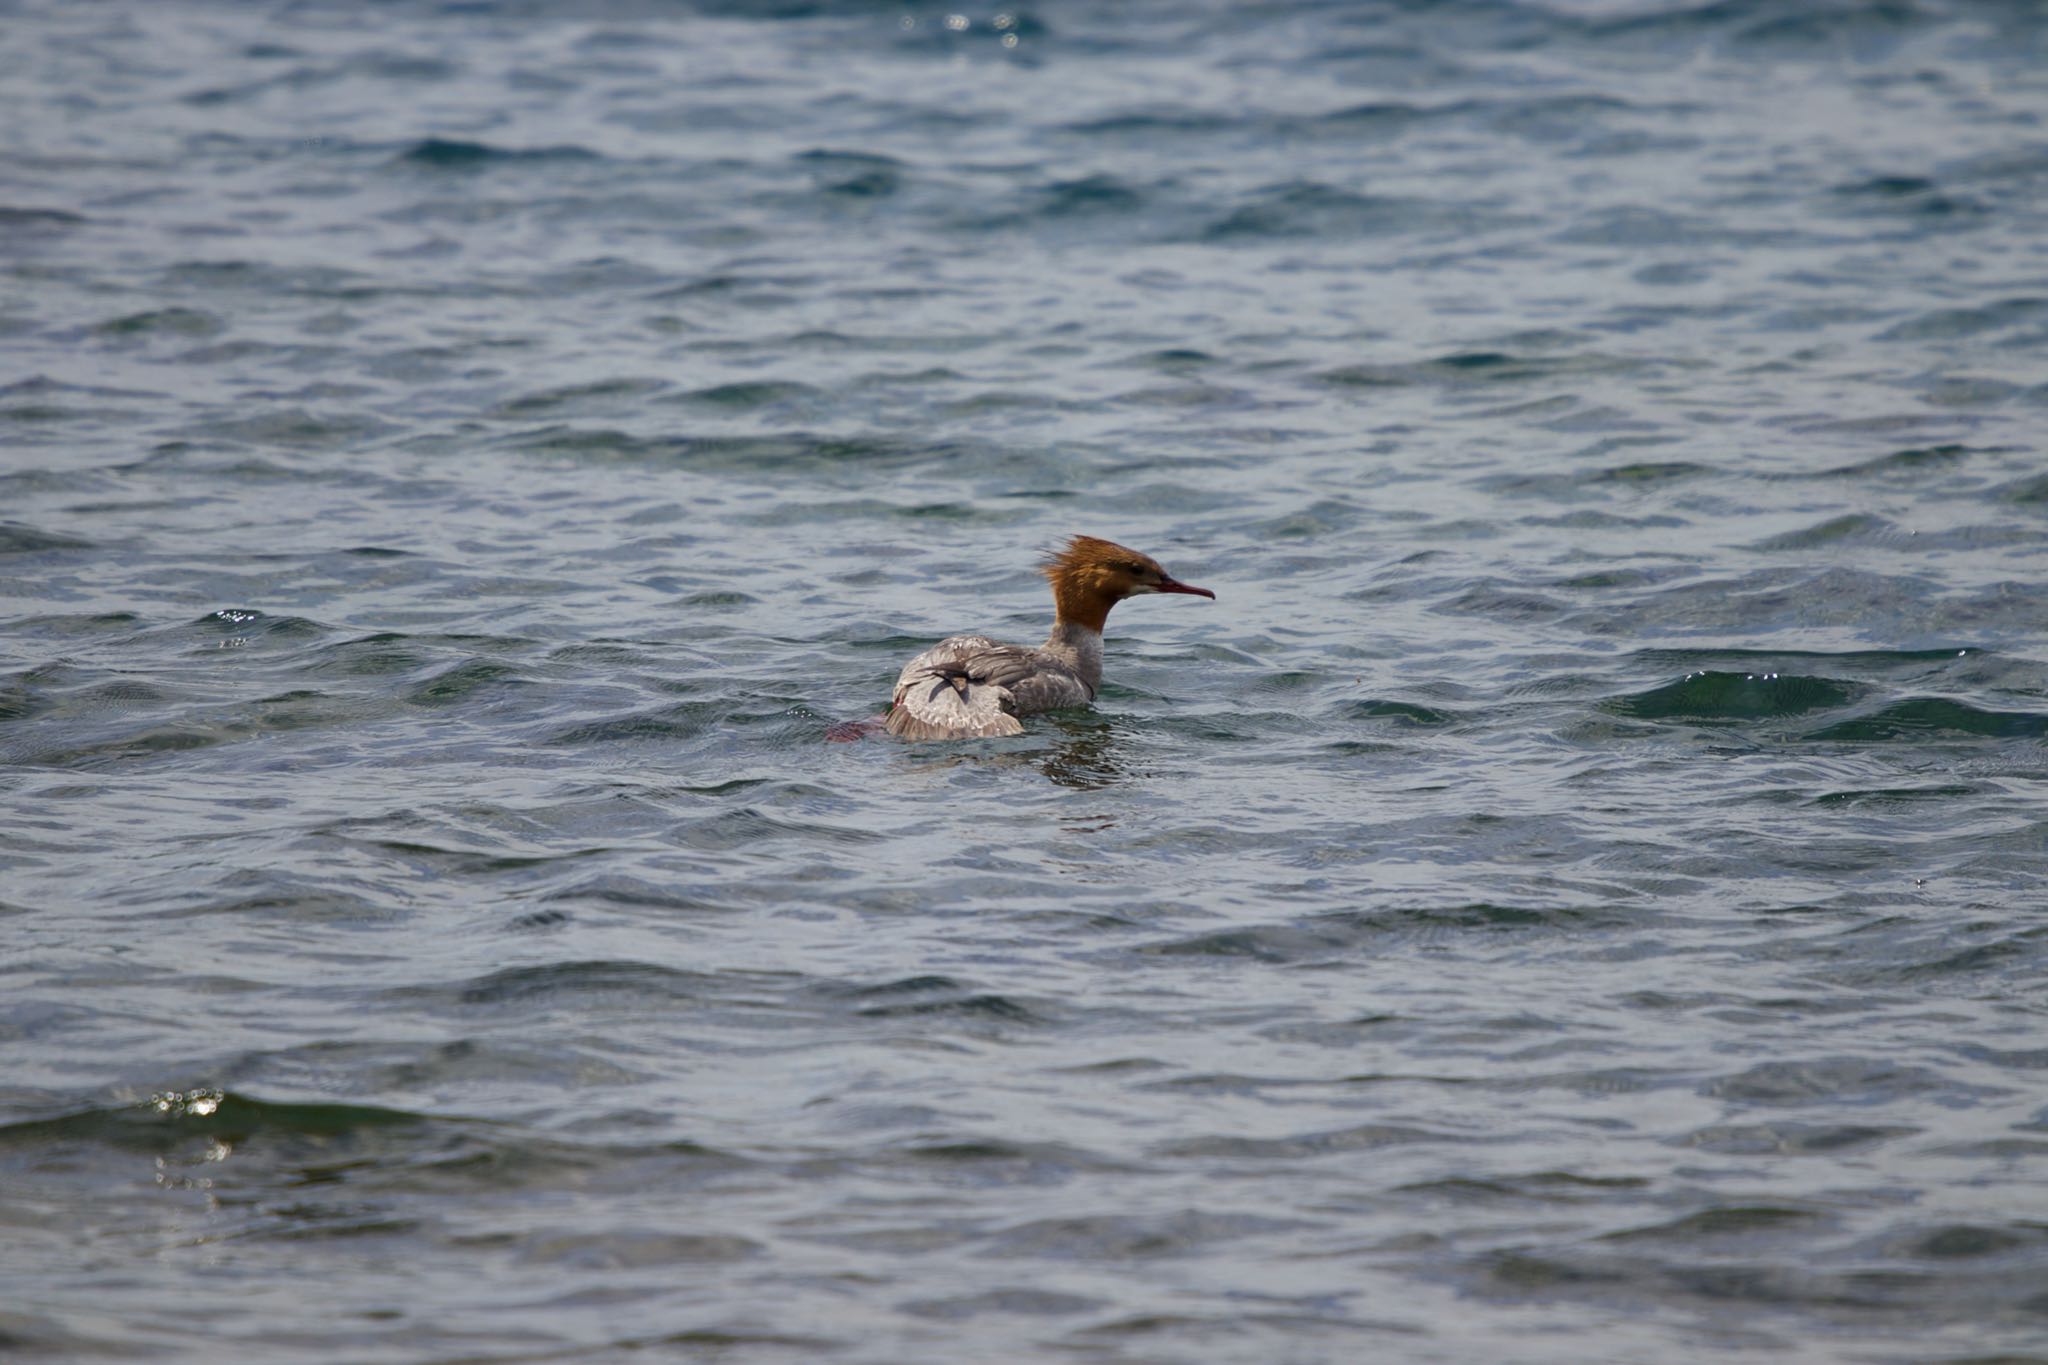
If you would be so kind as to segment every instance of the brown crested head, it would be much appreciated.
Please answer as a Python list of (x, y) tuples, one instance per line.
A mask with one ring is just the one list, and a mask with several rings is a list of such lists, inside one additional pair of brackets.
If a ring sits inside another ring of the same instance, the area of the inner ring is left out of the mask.
[(1153, 558), (1109, 541), (1077, 534), (1060, 549), (1046, 554), (1040, 568), (1052, 585), (1058, 619), (1101, 632), (1110, 608), (1126, 597), (1149, 593), (1176, 593), (1214, 598), (1212, 591), (1178, 582)]

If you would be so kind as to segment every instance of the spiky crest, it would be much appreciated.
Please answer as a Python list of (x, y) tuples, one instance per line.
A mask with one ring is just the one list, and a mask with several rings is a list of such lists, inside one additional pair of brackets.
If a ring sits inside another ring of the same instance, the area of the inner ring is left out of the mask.
[(1111, 608), (1126, 597), (1168, 577), (1163, 568), (1150, 557), (1107, 540), (1076, 534), (1062, 548), (1046, 553), (1039, 569), (1052, 585), (1057, 620), (1101, 633)]

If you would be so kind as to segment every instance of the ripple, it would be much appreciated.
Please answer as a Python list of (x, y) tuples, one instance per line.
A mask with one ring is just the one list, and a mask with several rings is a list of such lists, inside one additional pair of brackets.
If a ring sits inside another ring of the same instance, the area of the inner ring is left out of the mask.
[(1342, 388), (1423, 387), (1439, 388), (1540, 382), (1578, 376), (1624, 373), (1644, 367), (1645, 361), (1595, 352), (1549, 355), (1490, 350), (1458, 351), (1420, 362), (1347, 366), (1324, 371), (1316, 377), (1320, 382)]
[(1162, 1156), (1179, 1159), (1209, 1157), (1254, 1160), (1299, 1160), (1413, 1144), (1437, 1144), (1471, 1140), (1460, 1136), (1404, 1125), (1370, 1124), (1346, 1129), (1317, 1132), (1281, 1138), (1250, 1138), (1235, 1136), (1213, 1136), (1179, 1139), (1166, 1143), (1159, 1149)]
[(1701, 1088), (1703, 1094), (1743, 1104), (1770, 1106), (1801, 1106), (1832, 1102), (1870, 1103), (1948, 1088), (1942, 1079), (1922, 1068), (1901, 1066), (1876, 1059), (1846, 1056), (1797, 1061), (1762, 1062), (1739, 1073), (1712, 1081)]
[(1883, 519), (1863, 514), (1853, 514), (1828, 519), (1810, 527), (1765, 538), (1751, 548), (1764, 552), (1823, 548), (1845, 543), (1901, 543), (1904, 538), (1894, 526)]
[(2024, 297), (2002, 300), (1982, 307), (1933, 310), (1880, 333), (1879, 341), (1922, 341), (1966, 338), (2048, 320), (2048, 299)]
[(1974, 456), (1995, 452), (1960, 444), (1900, 449), (1872, 459), (1823, 471), (1823, 477), (1852, 478), (1875, 477), (1907, 477), (1950, 470)]
[(1849, 706), (1870, 693), (1866, 686), (1825, 677), (1771, 672), (1763, 673), (1700, 672), (1649, 690), (1603, 701), (1602, 708), (1634, 719), (1733, 724), (1776, 719)]
[(1988, 710), (1949, 698), (1923, 697), (1896, 701), (1869, 715), (1846, 719), (1810, 733), (1807, 737), (1815, 741), (1843, 743), (1881, 743), (1918, 740), (1934, 735), (2008, 739), (2033, 739), (2048, 735), (2048, 714)]
[(511, 666), (485, 659), (470, 659), (433, 675), (408, 690), (404, 699), (415, 706), (443, 707), (461, 704), (483, 695), (493, 695), (529, 684), (529, 680), (524, 678)]
[(776, 381), (745, 381), (717, 385), (692, 390), (672, 400), (728, 409), (743, 410), (761, 408), (822, 397), (822, 391), (804, 383)]
[(1035, 1317), (1062, 1317), (1094, 1312), (1106, 1306), (1107, 1300), (1083, 1295), (1019, 1288), (993, 1290), (979, 1294), (942, 1298), (910, 1300), (900, 1305), (900, 1310), (917, 1317), (945, 1321), (963, 1322), (993, 1314)]
[(0, 205), (0, 230), (27, 236), (57, 234), (83, 226), (89, 221), (85, 216), (62, 209)]
[(987, 1239), (981, 1254), (1001, 1258), (1055, 1258), (1089, 1263), (1182, 1256), (1216, 1243), (1235, 1243), (1312, 1226), (1304, 1221), (1245, 1214), (1224, 1214), (1192, 1211), (1154, 1218), (1101, 1216), (1034, 1220), (999, 1230)]
[(943, 976), (928, 976), (836, 990), (853, 1005), (853, 1012), (861, 1018), (880, 1019), (932, 1016), (950, 1016), (1010, 1024), (1042, 1024), (1050, 1021), (1037, 1009), (1021, 999), (972, 987)]
[(180, 338), (203, 338), (216, 336), (226, 329), (224, 321), (212, 313), (190, 308), (167, 308), (125, 315), (99, 324), (96, 331), (104, 337), (118, 339), (169, 336)]
[(1860, 1151), (1920, 1133), (1916, 1127), (1792, 1122), (1782, 1121), (1764, 1124), (1712, 1125), (1690, 1134), (1684, 1141), (1703, 1150), (1730, 1155), (1772, 1154), (1797, 1156), (1812, 1155), (1829, 1156), (1842, 1152)]
[(80, 1110), (48, 1118), (0, 1123), (0, 1147), (39, 1149), (53, 1143), (89, 1143), (148, 1153), (165, 1153), (187, 1147), (197, 1138), (240, 1143), (264, 1137), (292, 1139), (333, 1139), (371, 1130), (428, 1126), (447, 1122), (400, 1110), (358, 1104), (266, 1102), (225, 1090), (163, 1091), (138, 1104)]
[(71, 536), (43, 531), (24, 525), (0, 523), (0, 555), (25, 555), (49, 553), (54, 551), (85, 550), (95, 548), (90, 541)]
[(1266, 187), (1252, 201), (1231, 211), (1202, 230), (1201, 240), (1224, 245), (1237, 240), (1298, 237), (1325, 240), (1335, 237), (1368, 236), (1424, 230), (1439, 224), (1457, 212), (1417, 199), (1362, 195), (1317, 182), (1297, 181)]
[(459, 170), (482, 169), (493, 166), (566, 161), (596, 161), (602, 159), (595, 153), (581, 146), (565, 145), (534, 148), (506, 148), (478, 141), (430, 137), (411, 144), (397, 158), (400, 162), (440, 170)]
[(1651, 1241), (1683, 1244), (1706, 1240), (1719, 1241), (1754, 1234), (1765, 1234), (1774, 1237), (1788, 1227), (1828, 1221), (1823, 1214), (1811, 1209), (1764, 1205), (1725, 1205), (1687, 1215), (1672, 1221), (1610, 1233), (1602, 1241)]
[(398, 987), (386, 993), (393, 999), (428, 1007), (502, 1010), (510, 1008), (559, 1007), (577, 1003), (618, 1011), (665, 1004), (697, 1002), (720, 998), (730, 986), (702, 974), (641, 962), (595, 960), (551, 963), (505, 969), (471, 980), (433, 986)]
[(1459, 718), (1456, 713), (1423, 705), (1391, 699), (1359, 699), (1345, 703), (1339, 712), (1344, 718), (1362, 721), (1387, 721), (1408, 725), (1434, 727), (1452, 723)]
[(1138, 951), (1150, 955), (1172, 957), (1247, 957), (1269, 962), (1299, 963), (1341, 960), (1380, 939), (1450, 936), (1472, 933), (1578, 932), (1624, 922), (1621, 913), (1581, 908), (1536, 908), (1482, 904), (1419, 908), (1378, 912), (1333, 912), (1285, 922), (1229, 928), (1146, 945)]
[(1902, 1254), (1919, 1259), (1942, 1261), (1999, 1256), (2022, 1249), (2038, 1249), (2044, 1240), (2044, 1229), (2036, 1226), (2009, 1227), (1979, 1224), (1950, 1224), (1909, 1235), (1901, 1249)]
[(633, 407), (650, 395), (658, 393), (667, 387), (664, 381), (653, 379), (628, 379), (622, 378), (542, 390), (515, 398), (503, 406), (502, 411), (509, 416), (561, 409), (586, 410), (610, 406)]

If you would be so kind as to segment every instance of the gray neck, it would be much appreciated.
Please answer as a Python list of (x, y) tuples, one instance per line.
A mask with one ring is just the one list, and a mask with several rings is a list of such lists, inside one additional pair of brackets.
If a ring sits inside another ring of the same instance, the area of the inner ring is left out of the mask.
[(1042, 648), (1044, 653), (1054, 656), (1084, 682), (1092, 696), (1099, 688), (1102, 674), (1103, 638), (1099, 632), (1061, 620), (1055, 624), (1046, 643)]

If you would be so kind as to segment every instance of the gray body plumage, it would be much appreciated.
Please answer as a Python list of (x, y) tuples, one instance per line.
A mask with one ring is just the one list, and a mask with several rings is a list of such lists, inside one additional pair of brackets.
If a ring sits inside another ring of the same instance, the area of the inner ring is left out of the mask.
[(913, 739), (988, 737), (1021, 734), (1020, 715), (1091, 704), (1101, 681), (1103, 640), (1098, 632), (1061, 621), (1042, 647), (1003, 644), (983, 636), (952, 636), (911, 660), (900, 673), (885, 725), (892, 734)]

